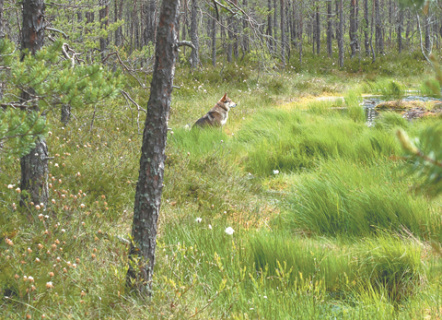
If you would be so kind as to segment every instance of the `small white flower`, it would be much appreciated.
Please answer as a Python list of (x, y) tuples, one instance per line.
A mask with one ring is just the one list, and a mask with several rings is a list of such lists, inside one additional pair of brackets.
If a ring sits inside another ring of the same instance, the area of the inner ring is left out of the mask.
[(279, 174), (279, 170), (273, 170), (273, 174), (275, 175)]
[(9, 189), (13, 189), (14, 186), (11, 184), (10, 184), (6, 187)]
[(211, 231), (212, 229), (212, 227), (209, 223), (208, 227)]
[(202, 222), (202, 218), (199, 217), (194, 220), (198, 223), (201, 223)]
[(264, 299), (267, 299), (267, 296), (263, 296)]
[(232, 227), (228, 227), (225, 229), (225, 233), (229, 235), (233, 235), (234, 231), (235, 232), (233, 228)]

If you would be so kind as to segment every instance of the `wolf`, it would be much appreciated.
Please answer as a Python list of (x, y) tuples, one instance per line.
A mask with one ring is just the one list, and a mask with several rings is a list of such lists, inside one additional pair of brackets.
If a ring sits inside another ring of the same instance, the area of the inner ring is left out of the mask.
[(199, 127), (199, 128), (210, 127), (222, 127), (227, 121), (228, 117), (228, 113), (230, 109), (236, 107), (237, 104), (230, 99), (226, 92), (224, 95), (216, 104), (211, 110), (202, 117), (196, 121), (192, 128)]

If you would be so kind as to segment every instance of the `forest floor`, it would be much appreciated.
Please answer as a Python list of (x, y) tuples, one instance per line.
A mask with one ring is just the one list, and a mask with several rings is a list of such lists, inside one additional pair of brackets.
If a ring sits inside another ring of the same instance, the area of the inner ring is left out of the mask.
[[(52, 319), (438, 319), (442, 317), (441, 257), (436, 250), (442, 241), (441, 198), (431, 199), (410, 189), (415, 181), (402, 171), (401, 149), (394, 133), (400, 127), (412, 137), (418, 136), (427, 125), (440, 122), (440, 117), (410, 121), (393, 112), (382, 112), (372, 127), (366, 126), (366, 114), (360, 106), (362, 93), (396, 99), (408, 90), (417, 90), (424, 95), (428, 93), (422, 84), (433, 77), (432, 71), (386, 75), (332, 71), (323, 74), (308, 72), (263, 73), (246, 66), (231, 65), (221, 72), (209, 66), (193, 73), (186, 68), (177, 68), (170, 119), (165, 176), (152, 300), (144, 301), (126, 290), (127, 244), (131, 228), (134, 196), (138, 172), (144, 113), (139, 113), (121, 97), (111, 104), (92, 110), (73, 111), (73, 120), (63, 128), (57, 119), (58, 114), (49, 114), (51, 126), (48, 141), (50, 156), (50, 203), (48, 208), (18, 207), (20, 167), (16, 159), (6, 164), (1, 175), (0, 307), (0, 319), (46, 318)], [(190, 131), (186, 128), (207, 112), (225, 92), (239, 105), (229, 113), (229, 120), (222, 130)], [(141, 106), (147, 105), (148, 93), (128, 84), (127, 90)]]

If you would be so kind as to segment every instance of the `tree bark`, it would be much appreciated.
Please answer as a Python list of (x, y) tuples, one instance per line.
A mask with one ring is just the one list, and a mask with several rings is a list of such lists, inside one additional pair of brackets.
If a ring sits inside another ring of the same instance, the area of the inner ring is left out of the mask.
[(315, 22), (316, 22), (315, 25), (316, 45), (316, 49), (317, 55), (320, 55), (320, 51), (321, 39), (320, 34), (321, 36), (320, 21), (319, 4), (318, 0), (316, 3)]
[(165, 150), (172, 89), (177, 51), (176, 27), (179, 4), (179, 0), (163, 0), (161, 10), (156, 39), (154, 71), (151, 84), (151, 91), (147, 108), (148, 112), (145, 122), (141, 152), (139, 177), (136, 190), (132, 231), (132, 241), (129, 252), (129, 267), (127, 275), (127, 283), (129, 287), (137, 289), (142, 296), (150, 296), (152, 292), (152, 281), (155, 262), (155, 255), (157, 231), (157, 224), (161, 203), (161, 198), (163, 186), (165, 158)]
[[(20, 158), (21, 170), (21, 181), (20, 188), (28, 193), (31, 201), (37, 204), (43, 203), (46, 207), (48, 200), (48, 150), (46, 142), (43, 137), (38, 137), (35, 142), (35, 147), (26, 155)], [(44, 0), (23, 0), (23, 15), (22, 34), (21, 51), (28, 50), (33, 55), (44, 46), (45, 28), (44, 16), (45, 10), (45, 5)], [(34, 92), (32, 87), (21, 93), (21, 100), (24, 102), (30, 99), (30, 93)], [(26, 194), (22, 193), (21, 205), (24, 205), (29, 200)], [(24, 59), (24, 54), (21, 58)]]
[(339, 2), (339, 13), (338, 11), (339, 17), (339, 36), (338, 41), (339, 59), (339, 66), (342, 68), (344, 64), (344, 36), (344, 30), (343, 11), (343, 0), (338, 0)]
[[(101, 29), (107, 30), (109, 23), (108, 19), (109, 15), (109, 8), (108, 1), (106, 0), (100, 0), (99, 4), (100, 4), (101, 7), (99, 11), (99, 17), (100, 21)], [(108, 44), (108, 38), (107, 36), (105, 37), (100, 37), (100, 49), (102, 57), (103, 60), (106, 56), (105, 52)]]
[(191, 0), (191, 18), (190, 35), (191, 41), (195, 48), (192, 48), (192, 50), (190, 56), (190, 60), (191, 68), (194, 69), (198, 66), (199, 62), (199, 48), (198, 27), (197, 21), (198, 7), (197, 0)]
[(212, 36), (211, 34), (212, 41), (211, 46), (212, 44), (212, 65), (215, 66), (216, 66), (216, 44), (217, 22), (215, 17), (213, 17), (211, 21), (212, 21)]
[[(114, 20), (115, 22), (120, 21), (122, 20), (123, 14), (123, 0), (115, 0), (115, 5), (114, 10), (115, 8), (114, 15)], [(120, 47), (123, 43), (123, 37), (122, 26), (119, 26), (115, 32), (115, 45)]]
[(369, 48), (369, 39), (368, 32), (369, 24), (368, 15), (369, 17), (368, 10), (368, 0), (364, 0), (364, 21), (363, 25), (364, 35), (364, 41), (365, 53), (368, 57), (370, 53)]
[(431, 27), (430, 29), (431, 23), (431, 14), (428, 13), (428, 14), (425, 20), (425, 48), (427, 52), (427, 54), (431, 52)]
[(281, 39), (281, 59), (283, 67), (287, 66), (286, 65), (286, 52), (285, 25), (286, 24), (285, 17), (285, 2), (284, 0), (280, 0), (280, 19)]
[(401, 53), (402, 51), (402, 37), (403, 27), (404, 13), (403, 9), (399, 9), (398, 21), (397, 32), (397, 38), (398, 52)]
[[(270, 14), (268, 14), (267, 21), (267, 32), (266, 32), (269, 37), (271, 37), (273, 36), (272, 27), (273, 27), (272, 20), (272, 15)], [(270, 49), (271, 54), (273, 50), (273, 42), (271, 38), (269, 41), (268, 39), (268, 45)], [(272, 8), (271, 0), (268, 0), (268, 10), (270, 11)]]
[(384, 50), (383, 27), (382, 29), (381, 10), (379, 0), (374, 0), (375, 14), (375, 22), (376, 50), (378, 53), (383, 54)]
[(357, 17), (358, 19), (357, 11), (358, 13), (357, 5), (357, 1), (355, 0), (351, 0), (350, 5), (350, 27), (349, 31), (350, 41), (351, 53), (351, 57), (352, 59), (359, 49), (358, 38), (358, 34), (357, 32), (358, 26)]
[(332, 4), (331, 0), (327, 0), (327, 52), (329, 57), (332, 57), (333, 53), (332, 44), (333, 31), (332, 16)]

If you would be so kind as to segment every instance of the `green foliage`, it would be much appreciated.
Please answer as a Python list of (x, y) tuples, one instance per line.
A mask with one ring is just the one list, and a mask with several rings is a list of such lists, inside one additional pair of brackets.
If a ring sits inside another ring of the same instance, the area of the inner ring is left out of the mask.
[(1, 156), (4, 157), (3, 161), (10, 161), (15, 156), (21, 156), (29, 153), (29, 152), (34, 146), (35, 139), (40, 135), (45, 134), (47, 129), (46, 127), (45, 118), (41, 116), (38, 112), (33, 111), (27, 112), (21, 112), (12, 108), (0, 109), (0, 144), (2, 145)]
[[(27, 54), (22, 60), (10, 40), (4, 39), (0, 41), (0, 64), (11, 71), (2, 73), (1, 81), (8, 83), (1, 100), (6, 109), (0, 111), (0, 141), (4, 141), (8, 155), (22, 155), (31, 149), (33, 141), (37, 135), (47, 132), (45, 118), (40, 116), (51, 111), (57, 110), (63, 105), (70, 105), (74, 110), (84, 108), (91, 105), (103, 104), (117, 95), (122, 84), (122, 79), (119, 72), (112, 72), (97, 64), (90, 65), (82, 64), (72, 67), (71, 61), (61, 59), (61, 52), (63, 43), (59, 41), (38, 51), (34, 56)], [(15, 102), (23, 89), (29, 91), (31, 87), (33, 91), (33, 99), (29, 101)], [(24, 112), (13, 105), (21, 103), (26, 109), (35, 109), (40, 111)]]
[(413, 188), (418, 191), (423, 192), (431, 196), (436, 196), (442, 194), (442, 124), (440, 121), (435, 124), (426, 128), (420, 133), (419, 137), (415, 139), (413, 143), (404, 132), (399, 131), (398, 134), (399, 138), (406, 153), (407, 163), (406, 169), (409, 175), (413, 175), (417, 180)]

